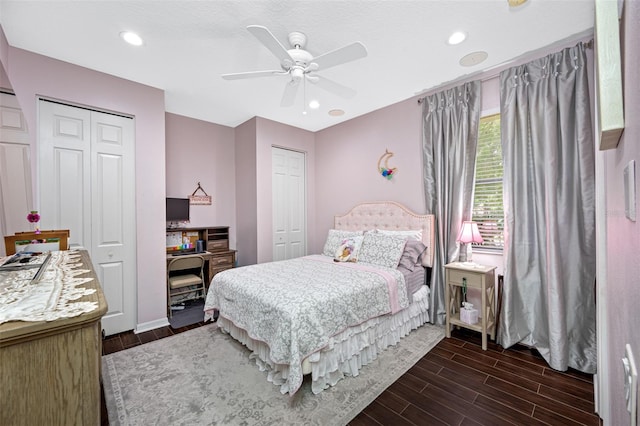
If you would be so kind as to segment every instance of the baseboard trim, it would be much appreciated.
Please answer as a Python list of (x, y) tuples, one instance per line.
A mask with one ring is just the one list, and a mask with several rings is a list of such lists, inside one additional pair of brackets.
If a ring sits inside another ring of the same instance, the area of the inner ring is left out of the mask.
[(167, 317), (141, 324), (137, 324), (133, 334), (138, 334), (144, 332), (153, 330), (159, 328), (165, 327), (170, 325)]

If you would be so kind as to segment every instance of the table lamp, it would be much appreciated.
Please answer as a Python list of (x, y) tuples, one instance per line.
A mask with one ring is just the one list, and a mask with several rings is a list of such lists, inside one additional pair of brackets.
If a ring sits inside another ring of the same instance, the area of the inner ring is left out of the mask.
[(468, 248), (468, 254), (467, 251), (467, 244), (472, 243), (482, 243), (483, 239), (480, 233), (476, 222), (470, 221), (464, 221), (457, 239), (457, 241), (461, 243), (461, 247), (460, 252), (459, 261), (471, 264), (472, 254), (472, 249), (470, 245)]

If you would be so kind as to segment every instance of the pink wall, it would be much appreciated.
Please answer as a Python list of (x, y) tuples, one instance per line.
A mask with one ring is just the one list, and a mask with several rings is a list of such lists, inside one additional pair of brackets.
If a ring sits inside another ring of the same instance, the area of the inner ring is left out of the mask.
[[(358, 202), (390, 200), (400, 202), (417, 213), (425, 213), (425, 201), (422, 182), (422, 145), (421, 106), (417, 104), (417, 98), (412, 98), (323, 130), (316, 133), (316, 216), (315, 243), (309, 252), (320, 253), (325, 242), (328, 229), (332, 228), (334, 215), (345, 213)], [(397, 172), (390, 181), (378, 174), (377, 164), (380, 157), (387, 149), (395, 154), (388, 162), (389, 167), (397, 167)]]
[[(630, 343), (635, 356), (636, 366), (640, 367), (640, 270), (640, 216), (634, 223), (626, 218), (624, 210), (623, 169), (631, 159), (636, 161), (636, 197), (640, 197), (640, 116), (640, 78), (638, 74), (640, 67), (640, 51), (636, 42), (640, 39), (640, 1), (625, 1), (622, 23), (622, 52), (625, 128), (617, 149), (602, 152), (605, 163), (605, 183), (607, 250), (606, 256), (607, 268), (606, 294), (608, 307), (608, 330), (607, 334), (609, 355), (608, 382), (610, 393), (611, 425), (629, 425), (629, 415), (625, 407), (622, 367), (620, 361), (623, 356), (625, 343)], [(638, 213), (638, 203), (636, 199), (636, 210)]]
[[(164, 214), (157, 213), (164, 211), (165, 177), (165, 136), (164, 93), (160, 90), (12, 47), (8, 47), (8, 54), (0, 57), (23, 110), (30, 129), (37, 129), (37, 96), (43, 96), (81, 105), (88, 106), (135, 116), (136, 156), (136, 189), (137, 287), (138, 291), (137, 324), (166, 320), (165, 257), (165, 227)], [(32, 130), (30, 137), (34, 153), (37, 141), (36, 132)]]
[(253, 118), (235, 128), (235, 153), (236, 163), (235, 167), (236, 193), (235, 197), (236, 201), (237, 247), (237, 259), (240, 266), (248, 265), (257, 263), (257, 219), (258, 215), (257, 202), (257, 181), (256, 172), (257, 168), (256, 151), (256, 135), (257, 119)]
[(212, 205), (192, 205), (190, 209), (190, 226), (230, 226), (230, 248), (236, 248), (235, 159), (234, 129), (229, 127), (166, 112), (166, 197), (185, 198), (194, 192), (199, 182), (208, 195), (212, 197)]
[[(388, 200), (397, 201), (418, 213), (426, 213), (423, 185), (422, 150), (422, 107), (415, 97), (350, 120), (316, 133), (316, 214), (315, 243), (310, 252), (321, 252), (328, 231), (333, 225), (334, 215), (345, 213), (358, 202)], [(483, 82), (483, 111), (499, 112), (499, 100), (498, 79), (494, 78)], [(377, 162), (386, 149), (394, 153), (388, 164), (399, 169), (390, 181), (378, 174)], [(491, 262), (502, 269), (502, 256), (487, 255)]]
[(313, 133), (262, 118), (256, 117), (235, 128), (236, 184), (236, 203), (238, 264), (242, 266), (252, 264), (272, 261), (272, 167), (271, 146), (295, 150), (306, 154), (307, 177), (307, 209), (308, 247), (315, 244), (314, 235), (311, 230), (315, 227), (315, 141)]

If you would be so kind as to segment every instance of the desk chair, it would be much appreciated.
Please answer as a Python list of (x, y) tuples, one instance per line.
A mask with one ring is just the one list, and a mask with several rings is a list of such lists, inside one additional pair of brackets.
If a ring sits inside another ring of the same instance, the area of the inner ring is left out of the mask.
[(178, 257), (170, 261), (167, 267), (167, 306), (170, 319), (172, 316), (172, 298), (176, 296), (181, 296), (180, 301), (187, 300), (206, 299), (205, 288), (204, 269), (205, 259), (201, 256), (188, 256)]
[[(16, 245), (17, 242), (31, 241), (35, 240), (41, 242), (45, 240), (56, 239), (57, 244), (54, 249), (57, 250), (69, 250), (69, 230), (46, 230), (37, 234), (33, 231), (29, 232), (16, 232), (15, 235), (4, 237), (5, 243), (5, 247), (7, 256), (15, 254), (18, 248), (22, 249), (23, 244)], [(30, 250), (35, 248), (32, 244)], [(47, 250), (51, 250), (51, 248), (47, 248)]]

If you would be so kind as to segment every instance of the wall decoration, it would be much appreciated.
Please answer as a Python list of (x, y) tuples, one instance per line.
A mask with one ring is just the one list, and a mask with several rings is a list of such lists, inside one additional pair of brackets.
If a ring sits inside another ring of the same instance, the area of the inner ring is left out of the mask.
[[(388, 164), (389, 159), (395, 154), (386, 149), (384, 154), (379, 158), (378, 163), (378, 170), (380, 174), (384, 177), (389, 180), (396, 174), (397, 168), (394, 167), (390, 168)], [(384, 166), (380, 166), (383, 161), (384, 159)]]
[[(207, 194), (201, 186), (199, 181), (196, 189), (189, 197), (189, 205), (212, 205), (212, 197)], [(201, 191), (204, 195), (196, 195), (197, 191)]]

